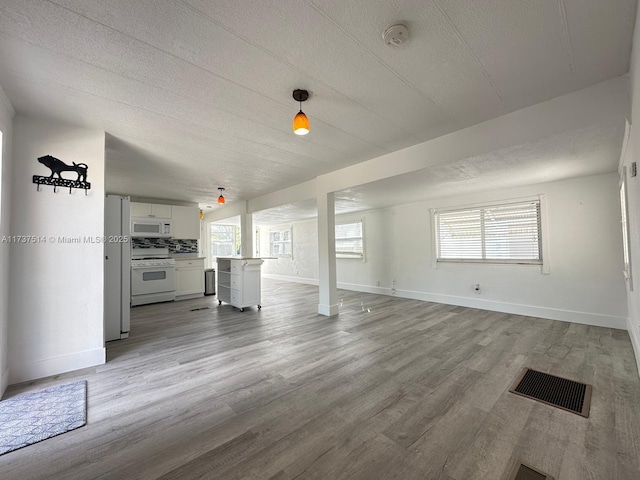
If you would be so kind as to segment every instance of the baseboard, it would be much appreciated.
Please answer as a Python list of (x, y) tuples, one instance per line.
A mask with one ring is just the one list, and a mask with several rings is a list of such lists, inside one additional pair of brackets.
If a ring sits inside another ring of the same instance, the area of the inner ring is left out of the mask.
[(462, 297), (405, 290), (396, 290), (395, 296), (432, 302), (507, 313), (575, 323), (623, 330), (627, 330), (627, 317), (621, 317), (584, 312), (508, 303), (466, 297)]
[[(342, 289), (370, 293), (386, 295), (392, 295), (390, 288), (367, 286), (369, 285), (354, 284), (339, 282), (337, 284), (337, 288)], [(319, 281), (316, 279), (292, 276), (273, 274), (263, 274), (263, 277), (269, 278), (277, 280), (291, 282), (315, 285), (319, 285)]]
[(325, 316), (331, 317), (339, 314), (339, 305), (332, 305), (318, 304), (318, 313)]
[[(628, 329), (626, 317), (621, 317), (584, 312), (492, 301), (479, 298), (464, 297), (407, 290), (394, 289), (390, 288), (338, 282), (337, 286), (339, 289), (394, 296), (431, 302), (507, 313), (595, 326), (624, 330)], [(318, 280), (298, 277), (272, 274), (267, 274), (263, 276), (277, 280), (318, 285)], [(636, 342), (634, 346), (637, 360), (640, 358), (640, 342)], [(637, 341), (640, 334), (635, 332)]]
[(307, 278), (294, 276), (290, 276), (275, 274), (263, 274), (262, 276), (266, 278), (283, 281), (290, 282), (307, 284), (314, 285), (319, 285), (318, 279)]
[(389, 288), (373, 286), (337, 282), (337, 288), (342, 289), (353, 291), (385, 295), (392, 295), (393, 291)]
[(9, 383), (14, 384), (59, 374), (88, 367), (104, 364), (106, 361), (106, 348), (99, 348), (92, 350), (84, 351), (62, 356), (10, 366), (9, 371)]
[(635, 356), (637, 368), (640, 374), (640, 335), (639, 328), (633, 325), (631, 318), (627, 318), (627, 328), (632, 345)]
[(178, 296), (175, 297), (175, 301), (189, 300), (190, 299), (200, 298), (204, 296), (204, 293), (200, 292), (202, 293), (187, 294)]

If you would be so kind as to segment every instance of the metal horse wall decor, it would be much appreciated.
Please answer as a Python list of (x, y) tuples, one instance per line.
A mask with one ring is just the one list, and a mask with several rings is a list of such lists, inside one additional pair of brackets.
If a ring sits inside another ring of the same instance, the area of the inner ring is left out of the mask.
[[(74, 165), (69, 165), (57, 158), (50, 155), (46, 155), (38, 158), (38, 162), (44, 165), (52, 171), (49, 177), (36, 175), (33, 176), (33, 183), (36, 183), (38, 192), (40, 185), (53, 185), (55, 193), (58, 186), (68, 188), (70, 194), (72, 188), (79, 188), (85, 190), (85, 195), (87, 194), (87, 190), (91, 188), (91, 184), (87, 180), (87, 176), (88, 166), (83, 163), (78, 163), (72, 162)], [(73, 180), (62, 178), (61, 172), (77, 172), (77, 178)], [(57, 174), (57, 178), (53, 177)]]

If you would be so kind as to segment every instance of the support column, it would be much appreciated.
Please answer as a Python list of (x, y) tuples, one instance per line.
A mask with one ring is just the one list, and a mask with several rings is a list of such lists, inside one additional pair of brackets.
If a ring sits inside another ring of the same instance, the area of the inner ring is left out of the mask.
[(255, 254), (253, 242), (254, 238), (253, 226), (253, 222), (252, 213), (240, 213), (241, 243), (241, 253), (240, 251), (242, 257), (254, 257)]
[(317, 197), (318, 223), (318, 246), (319, 268), (319, 295), (318, 314), (328, 316), (338, 315), (336, 272), (335, 233), (335, 220), (334, 193), (318, 192)]

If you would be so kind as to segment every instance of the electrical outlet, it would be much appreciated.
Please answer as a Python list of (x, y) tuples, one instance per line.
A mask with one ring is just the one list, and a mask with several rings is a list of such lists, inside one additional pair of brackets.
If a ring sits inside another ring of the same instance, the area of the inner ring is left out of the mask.
[(395, 287), (396, 285), (396, 279), (392, 279), (392, 286)]
[(478, 283), (479, 284), (475, 284), (474, 287), (473, 287), (476, 294), (480, 294), (480, 284)]

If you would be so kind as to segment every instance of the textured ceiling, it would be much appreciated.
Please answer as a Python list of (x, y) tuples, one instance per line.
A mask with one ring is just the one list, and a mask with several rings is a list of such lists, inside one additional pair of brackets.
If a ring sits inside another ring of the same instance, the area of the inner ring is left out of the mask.
[[(218, 186), (225, 186), (228, 202), (253, 198), (379, 155), (437, 137), (628, 72), (636, 0), (383, 0), (183, 0), (1, 0), (0, 5), (0, 82), (18, 113), (42, 116), (107, 131), (107, 191), (141, 196), (214, 204)], [(440, 167), (408, 179), (392, 179), (384, 189), (397, 201), (417, 201), (427, 191), (461, 192), (476, 179), (500, 186), (519, 184), (524, 175), (553, 180), (551, 159), (576, 162), (579, 147), (567, 153), (567, 141), (575, 145), (576, 138), (557, 138), (544, 145), (523, 146), (509, 153), (497, 152), (484, 158)], [(291, 122), (299, 106), (290, 97), (294, 88), (310, 89), (311, 97), (303, 106), (311, 121), (311, 133), (303, 138), (292, 135)], [(383, 45), (380, 32), (399, 20), (410, 28), (411, 40), (395, 49)], [(352, 200), (360, 206), (373, 205), (364, 188), (339, 195), (343, 206)], [(541, 149), (543, 159), (535, 171), (509, 159), (533, 154), (531, 148)], [(609, 146), (612, 132), (595, 133)]]
[[(488, 191), (512, 188), (580, 176), (584, 173), (597, 174), (616, 171), (622, 135), (620, 124), (587, 128), (546, 138), (539, 142), (523, 144), (460, 160), (447, 164), (435, 166), (337, 192), (335, 196), (335, 214), (341, 214), (433, 199), (438, 199), (481, 191)], [(317, 213), (315, 199), (273, 208), (254, 213), (255, 224), (276, 225), (315, 217)]]
[(435, 199), (461, 195), (479, 190), (490, 191), (536, 184), (573, 177), (578, 173), (600, 174), (615, 171), (622, 139), (620, 125), (612, 125), (607, 128), (603, 127), (588, 128), (550, 137), (538, 142), (518, 145), (494, 151), (490, 153), (424, 169), (410, 174), (396, 176), (385, 180), (364, 185), (336, 193), (336, 213), (346, 213), (360, 210), (385, 207), (396, 204), (393, 197), (401, 191), (404, 203), (411, 203), (429, 199)]

